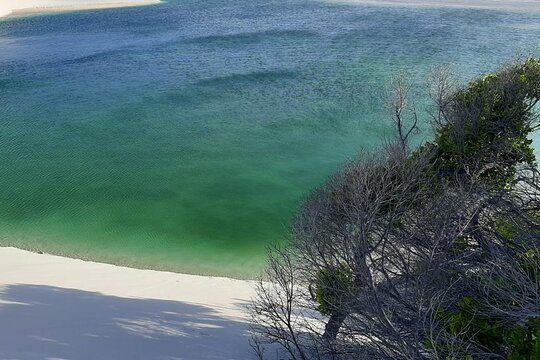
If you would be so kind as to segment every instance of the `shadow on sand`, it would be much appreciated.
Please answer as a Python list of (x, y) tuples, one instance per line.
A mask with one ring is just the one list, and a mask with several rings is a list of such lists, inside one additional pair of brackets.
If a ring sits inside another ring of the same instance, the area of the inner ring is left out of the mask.
[(96, 360), (145, 360), (214, 359), (219, 360), (232, 359), (237, 360), (254, 358), (254, 354), (249, 346), (248, 324), (228, 319), (209, 307), (174, 301), (124, 298), (77, 290), (38, 285), (10, 285), (0, 291), (0, 359), (25, 360), (43, 359)]

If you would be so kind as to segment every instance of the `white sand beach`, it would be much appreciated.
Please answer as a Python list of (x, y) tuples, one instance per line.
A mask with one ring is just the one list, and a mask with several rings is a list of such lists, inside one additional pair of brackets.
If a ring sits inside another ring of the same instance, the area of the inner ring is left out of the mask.
[(487, 9), (492, 10), (510, 11), (531, 12), (540, 12), (540, 0), (326, 0), (329, 2), (347, 4), (365, 4), (374, 5), (397, 6), (441, 7), (452, 8)]
[(253, 282), (214, 277), (205, 277), (147, 270), (140, 270), (78, 260), (2, 247), (0, 251), (0, 359), (16, 359), (21, 360), (54, 359), (87, 360), (104, 359), (126, 360), (233, 359), (237, 360), (254, 358), (254, 353), (250, 347), (245, 307), (254, 293)]
[(0, 0), (0, 17), (7, 16), (18, 16), (45, 13), (97, 9), (115, 8), (148, 5), (160, 3), (160, 0)]

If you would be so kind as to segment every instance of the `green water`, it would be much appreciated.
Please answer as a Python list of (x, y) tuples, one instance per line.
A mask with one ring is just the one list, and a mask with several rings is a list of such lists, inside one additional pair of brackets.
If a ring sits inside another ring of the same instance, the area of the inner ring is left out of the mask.
[[(0, 244), (132, 266), (241, 277), (253, 276), (263, 266), (265, 245), (287, 239), (288, 225), (302, 198), (358, 152), (369, 150), (382, 142), (390, 129), (383, 91), (391, 75), (401, 70), (407, 71), (419, 89), (431, 67), (451, 63), (462, 80), (494, 69), (518, 51), (538, 53), (540, 34), (540, 14), (513, 13), (459, 9), (430, 9), (340, 5), (314, 1), (172, 1), (156, 6), (0, 20)], [(426, 124), (420, 138), (430, 137)], [(419, 108), (423, 112), (425, 102), (419, 99)]]

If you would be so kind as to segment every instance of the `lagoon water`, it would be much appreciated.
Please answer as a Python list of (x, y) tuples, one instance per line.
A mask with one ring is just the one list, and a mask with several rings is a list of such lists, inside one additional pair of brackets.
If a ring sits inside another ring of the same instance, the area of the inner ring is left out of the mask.
[[(517, 13), (464, 9), (432, 9), (335, 4), (298, 0), (171, 0), (157, 6), (72, 13), (0, 20), (0, 243), (60, 254), (127, 265), (177, 271), (245, 277), (253, 275), (264, 262), (264, 246), (287, 238), (287, 227), (302, 199), (345, 161), (380, 144), (390, 132), (384, 89), (393, 73), (405, 70), (419, 88), (432, 67), (450, 63), (462, 80), (493, 70), (519, 51), (537, 54), (540, 43), (540, 14)], [(423, 115), (425, 101), (419, 92), (418, 108)], [(429, 127), (424, 124), (420, 138), (429, 138)]]

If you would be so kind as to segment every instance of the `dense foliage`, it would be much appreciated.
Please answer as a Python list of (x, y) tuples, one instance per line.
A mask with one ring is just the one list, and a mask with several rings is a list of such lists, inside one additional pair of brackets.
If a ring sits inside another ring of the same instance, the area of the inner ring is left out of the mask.
[(465, 174), (469, 176), (480, 176), (484, 180), (504, 187), (513, 183), (517, 165), (524, 163), (532, 166), (535, 160), (532, 142), (527, 136), (533, 131), (536, 124), (535, 113), (531, 111), (540, 95), (539, 85), (540, 81), (540, 61), (531, 58), (521, 66), (507, 69), (495, 74), (491, 74), (470, 83), (468, 87), (457, 91), (440, 105), (440, 110), (444, 116), (442, 121), (438, 122), (434, 142), (427, 145), (436, 149), (436, 167), (444, 174)]

